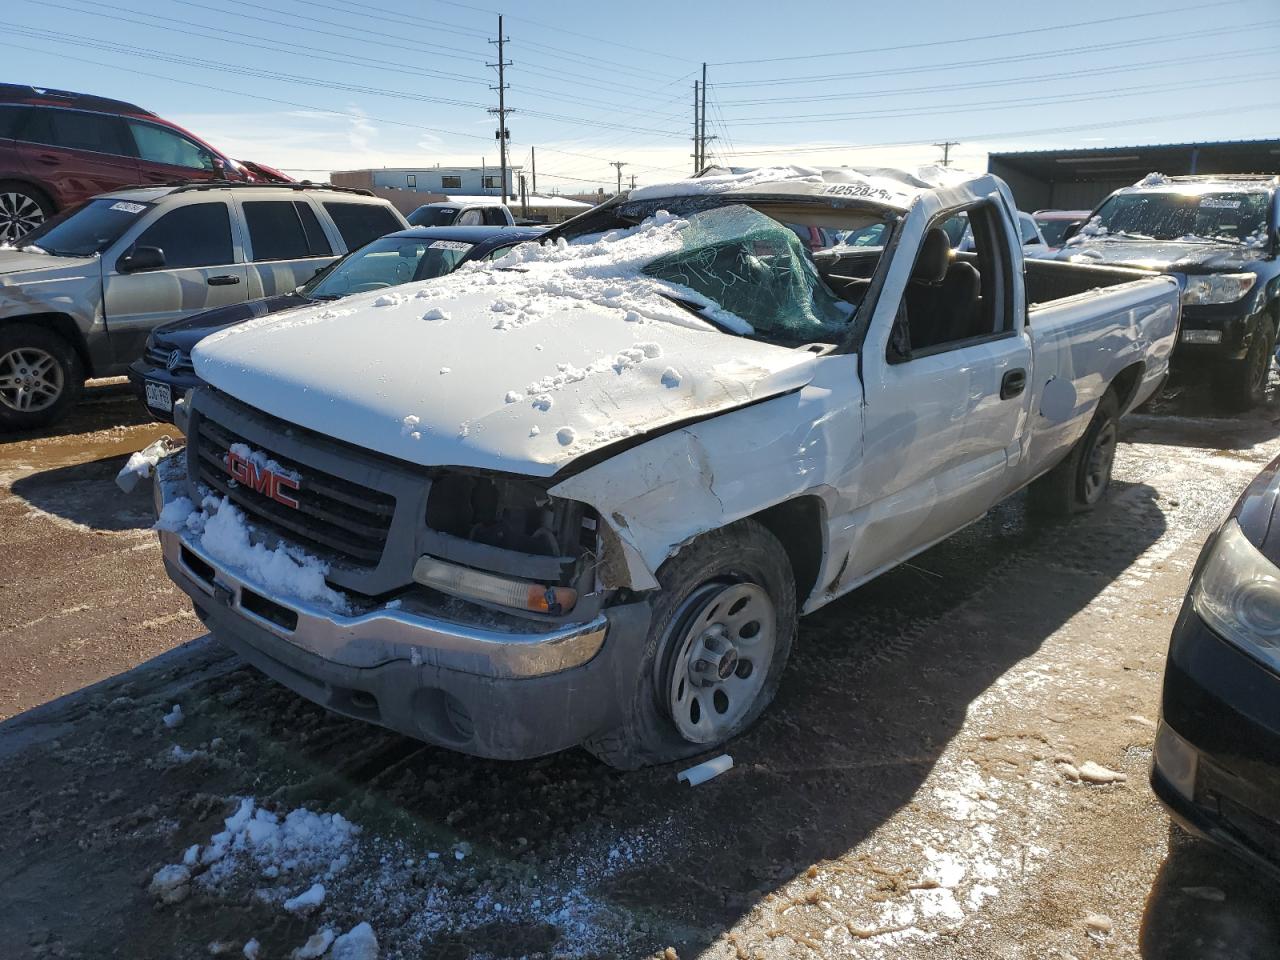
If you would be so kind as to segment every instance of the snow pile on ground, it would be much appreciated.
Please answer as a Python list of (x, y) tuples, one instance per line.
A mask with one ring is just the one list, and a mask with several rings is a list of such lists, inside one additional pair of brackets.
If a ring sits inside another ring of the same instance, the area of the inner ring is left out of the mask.
[(179, 704), (173, 704), (170, 711), (162, 717), (162, 722), (166, 728), (172, 729), (180, 725), (184, 718), (182, 709)]
[[(215, 887), (245, 865), (255, 863), (263, 876), (273, 879), (285, 875), (329, 878), (338, 874), (348, 865), (360, 828), (336, 813), (316, 814), (304, 808), (295, 809), (283, 817), (257, 805), (252, 798), (242, 798), (235, 813), (225, 819), (223, 829), (199, 849), (198, 862), (209, 869), (198, 878), (203, 887)], [(316, 882), (302, 894), (280, 900), (290, 900), (301, 906), (318, 906), (324, 899), (324, 886)]]
[(378, 960), (378, 942), (370, 924), (366, 922), (361, 922), (346, 933), (338, 937), (333, 943), (332, 960)]

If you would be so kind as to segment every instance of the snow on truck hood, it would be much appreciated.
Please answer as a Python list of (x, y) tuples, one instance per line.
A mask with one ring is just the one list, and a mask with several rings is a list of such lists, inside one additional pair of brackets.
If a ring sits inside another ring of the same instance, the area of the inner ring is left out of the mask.
[[(473, 262), (447, 277), (254, 320), (207, 337), (193, 352), (196, 371), (203, 380), (257, 409), (324, 434), (416, 464), (462, 466), (546, 477), (585, 453), (667, 424), (712, 414), (801, 387), (813, 377), (816, 355), (722, 333), (661, 295), (673, 286), (640, 274), (640, 268), (656, 256), (679, 249), (682, 219), (661, 213), (635, 228), (554, 244), (525, 244), (495, 263)], [(744, 321), (720, 311), (717, 321), (749, 331)]]

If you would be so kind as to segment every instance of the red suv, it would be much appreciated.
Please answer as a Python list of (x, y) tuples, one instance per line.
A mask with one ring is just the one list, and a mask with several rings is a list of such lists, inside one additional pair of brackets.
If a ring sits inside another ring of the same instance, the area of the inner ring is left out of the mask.
[(13, 84), (0, 84), (0, 243), (12, 243), (51, 216), (97, 194), (129, 186), (192, 180), (228, 180), (235, 181), (290, 180), (270, 168), (234, 161), (182, 129), (133, 104), (101, 97)]

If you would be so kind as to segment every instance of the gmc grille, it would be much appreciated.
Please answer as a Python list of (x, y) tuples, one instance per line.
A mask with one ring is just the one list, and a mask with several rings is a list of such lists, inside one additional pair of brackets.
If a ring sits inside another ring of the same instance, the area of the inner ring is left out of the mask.
[[(356, 484), (282, 457), (202, 416), (199, 420), (194, 441), (195, 457), (191, 466), (195, 479), (237, 504), (253, 522), (321, 554), (362, 567), (375, 567), (382, 557), (395, 509), (394, 496)], [(276, 461), (280, 466), (300, 476), (299, 488), (289, 493), (299, 502), (296, 510), (231, 479), (225, 458), (230, 447), (240, 442)]]

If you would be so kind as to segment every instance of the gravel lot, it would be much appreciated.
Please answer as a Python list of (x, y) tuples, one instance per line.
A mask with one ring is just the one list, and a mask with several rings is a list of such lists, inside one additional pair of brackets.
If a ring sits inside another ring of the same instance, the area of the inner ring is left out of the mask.
[[(128, 454), (170, 429), (147, 423), (121, 384), (103, 384), (55, 435), (0, 441), (0, 719), (0, 882), (0, 954), (7, 957), (235, 958), (255, 938), (264, 960), (287, 957), (314, 934), (370, 923), (385, 957), (559, 956), (1039, 958), (1128, 957), (1260, 958), (1277, 956), (1280, 889), (1214, 850), (1175, 833), (1145, 784), (1167, 639), (1200, 545), (1250, 478), (1280, 451), (1280, 402), (1239, 417), (1216, 416), (1200, 389), (1174, 386), (1153, 408), (1127, 419), (1112, 494), (1097, 513), (1058, 527), (1029, 524), (1019, 497), (952, 539), (805, 621), (778, 700), (759, 725), (730, 746), (735, 768), (698, 789), (676, 785), (672, 768), (617, 774), (578, 751), (515, 765), (473, 760), (328, 714), (259, 676), (209, 640), (159, 566), (146, 492), (124, 497), (110, 481)], [(1088, 760), (1126, 776), (1123, 782), (1094, 786), (1070, 778)], [(319, 904), (285, 903), (318, 883), (325, 888)]]

